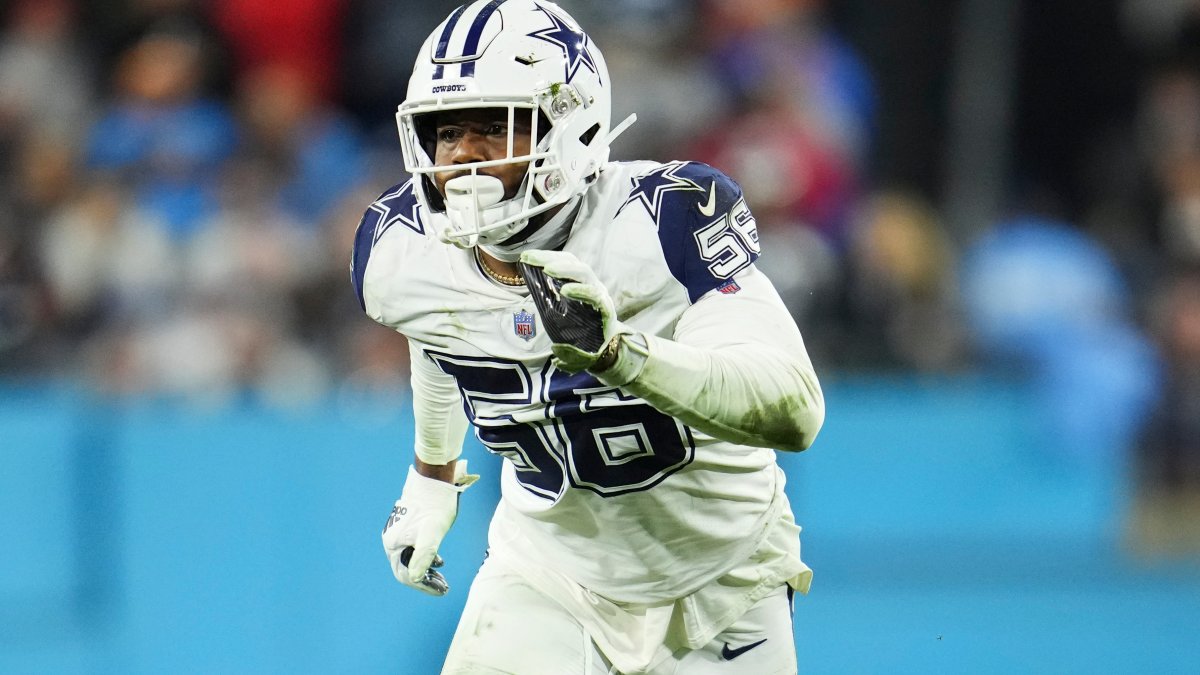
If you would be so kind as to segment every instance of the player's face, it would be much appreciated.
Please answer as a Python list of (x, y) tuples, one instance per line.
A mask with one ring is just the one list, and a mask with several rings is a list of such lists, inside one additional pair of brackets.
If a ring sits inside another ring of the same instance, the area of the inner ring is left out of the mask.
[[(503, 159), (508, 157), (509, 122), (507, 108), (480, 108), (442, 113), (436, 121), (434, 163), (440, 166)], [(505, 200), (515, 196), (528, 167), (527, 163), (505, 164), (478, 169), (478, 173), (493, 176), (501, 180), (505, 189)], [(518, 112), (513, 123), (513, 157), (528, 154), (531, 146), (531, 125), (528, 117)], [(434, 174), (434, 181), (438, 190), (445, 195), (445, 183), (470, 171), (445, 171)]]

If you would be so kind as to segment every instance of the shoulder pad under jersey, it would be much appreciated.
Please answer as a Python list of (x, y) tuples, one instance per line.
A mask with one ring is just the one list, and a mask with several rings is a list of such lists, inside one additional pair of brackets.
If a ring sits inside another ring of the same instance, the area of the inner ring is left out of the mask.
[(748, 267), (759, 257), (760, 249), (755, 220), (744, 200), (742, 189), (734, 180), (716, 168), (697, 162), (670, 162), (631, 177), (631, 190), (618, 213), (630, 208), (643, 208), (655, 222), (665, 259), (673, 276), (686, 287), (692, 303), (710, 290), (727, 285), (735, 274)]
[(420, 235), (425, 235), (424, 226), (420, 217), (418, 204), (411, 181), (391, 187), (367, 208), (359, 224), (355, 235), (351, 265), (351, 278), (360, 306), (365, 309), (364, 291), (363, 286), (365, 272), (372, 250), (385, 234), (397, 224)]

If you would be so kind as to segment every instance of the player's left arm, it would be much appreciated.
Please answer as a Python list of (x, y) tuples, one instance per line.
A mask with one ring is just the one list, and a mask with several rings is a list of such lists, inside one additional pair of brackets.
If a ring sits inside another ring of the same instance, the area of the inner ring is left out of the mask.
[(797, 326), (769, 280), (752, 265), (758, 254), (754, 221), (735, 182), (709, 166), (688, 165), (678, 169), (699, 183), (713, 186), (707, 200), (697, 203), (694, 191), (671, 193), (677, 201), (664, 207), (658, 226), (668, 266), (692, 299), (670, 339), (639, 332), (618, 320), (610, 294), (591, 268), (567, 251), (526, 251), (522, 256), (523, 272), (552, 341), (556, 365), (568, 371), (588, 370), (602, 381), (640, 397), (661, 411), (711, 436), (736, 443), (794, 451), (808, 449), (823, 423), (825, 409), (822, 391)]
[(636, 395), (660, 410), (709, 435), (732, 442), (791, 451), (803, 451), (811, 445), (824, 420), (825, 404), (820, 384), (796, 324), (768, 278), (752, 266), (734, 277), (741, 289), (733, 295), (712, 291), (685, 311), (671, 339), (635, 332), (619, 334), (610, 366), (602, 362), (594, 373), (600, 380)]

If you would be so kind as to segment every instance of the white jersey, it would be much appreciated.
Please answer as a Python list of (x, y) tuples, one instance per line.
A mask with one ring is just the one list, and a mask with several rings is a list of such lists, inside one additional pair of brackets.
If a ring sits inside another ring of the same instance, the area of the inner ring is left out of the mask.
[[(619, 603), (651, 604), (689, 596), (750, 558), (769, 535), (772, 524), (791, 517), (773, 450), (731, 444), (703, 434), (586, 373), (570, 374), (552, 367), (549, 339), (525, 287), (505, 287), (484, 276), (472, 251), (443, 244), (436, 235), (447, 220), (418, 206), (410, 181), (388, 191), (368, 209), (356, 237), (352, 276), (363, 307), (373, 319), (406, 335), (434, 365), (456, 381), (468, 416), (484, 446), (503, 457), (502, 502), (492, 522), (492, 547), (515, 541), (542, 564), (587, 589)], [(670, 339), (683, 312), (707, 294), (740, 292), (737, 276), (750, 270), (759, 252), (755, 222), (735, 182), (703, 163), (608, 163), (583, 198), (565, 248), (590, 266), (612, 295), (619, 320), (640, 331)]]

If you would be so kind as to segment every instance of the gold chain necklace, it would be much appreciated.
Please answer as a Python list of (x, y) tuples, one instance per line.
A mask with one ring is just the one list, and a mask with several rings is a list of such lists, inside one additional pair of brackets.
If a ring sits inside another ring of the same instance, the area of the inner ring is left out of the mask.
[(486, 276), (503, 285), (510, 286), (521, 286), (525, 285), (525, 280), (519, 274), (515, 275), (507, 275), (494, 271), (484, 260), (478, 248), (475, 248), (475, 257), (478, 264)]

